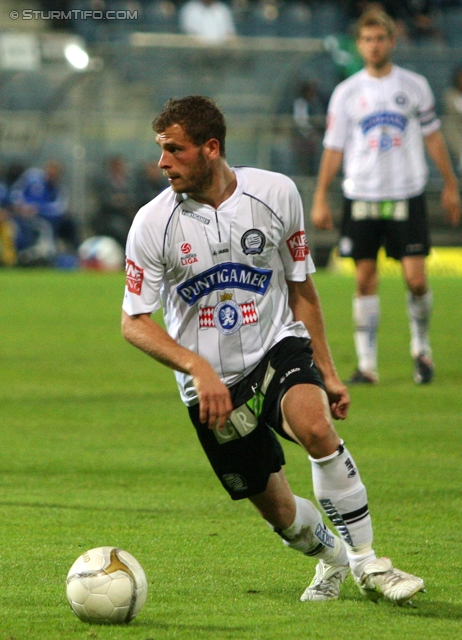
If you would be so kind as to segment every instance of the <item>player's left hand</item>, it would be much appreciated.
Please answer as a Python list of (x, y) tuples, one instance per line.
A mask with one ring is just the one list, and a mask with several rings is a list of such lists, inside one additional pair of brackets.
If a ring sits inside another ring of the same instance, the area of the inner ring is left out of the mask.
[(329, 401), (330, 409), (333, 418), (337, 420), (344, 420), (347, 416), (349, 408), (351, 402), (348, 390), (346, 386), (338, 380), (334, 383), (330, 383), (328, 388), (326, 384), (327, 393)]
[(452, 183), (447, 182), (444, 186), (441, 197), (442, 205), (446, 213), (445, 217), (448, 223), (455, 227), (459, 224), (461, 215), (461, 201), (458, 182)]

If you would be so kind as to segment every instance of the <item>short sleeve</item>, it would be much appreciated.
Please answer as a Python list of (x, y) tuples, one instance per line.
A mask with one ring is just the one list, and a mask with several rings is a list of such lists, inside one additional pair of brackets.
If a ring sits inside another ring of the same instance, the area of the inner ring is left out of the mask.
[(290, 187), (288, 191), (286, 209), (288, 212), (288, 220), (286, 221), (284, 237), (281, 243), (280, 250), (280, 254), (284, 267), (285, 279), (292, 281), (304, 281), (307, 273), (313, 273), (315, 269), (307, 241), (304, 223), (304, 214), (302, 202), (300, 195), (294, 183), (290, 180)]
[(135, 219), (127, 239), (126, 252), (126, 280), (123, 304), (124, 311), (130, 315), (135, 315), (145, 313), (155, 313), (161, 306), (161, 298), (160, 294), (163, 282), (164, 268), (161, 249), (158, 240), (145, 223), (146, 217), (141, 215), (142, 209)]
[(344, 108), (345, 100), (345, 93), (339, 85), (334, 91), (329, 102), (327, 118), (326, 130), (323, 142), (323, 147), (340, 151), (344, 149), (349, 129), (348, 124), (348, 117), (346, 109)]
[(419, 120), (422, 133), (424, 136), (428, 136), (439, 129), (441, 124), (439, 119), (437, 117), (435, 110), (435, 102), (433, 94), (429, 84), (425, 77), (421, 77), (421, 97), (417, 115)]

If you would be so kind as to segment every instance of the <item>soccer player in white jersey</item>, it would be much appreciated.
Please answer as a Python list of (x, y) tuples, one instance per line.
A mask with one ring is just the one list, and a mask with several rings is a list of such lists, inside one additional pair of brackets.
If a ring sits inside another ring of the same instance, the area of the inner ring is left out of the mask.
[[(394, 568), (389, 558), (377, 558), (372, 547), (373, 536), (366, 491), (352, 457), (333, 426), (332, 418), (345, 419), (350, 403), (347, 389), (337, 376), (325, 335), (321, 306), (310, 274), (314, 271), (305, 236), (301, 200), (293, 182), (281, 174), (250, 168), (230, 168), (225, 159), (226, 121), (214, 101), (200, 95), (169, 101), (153, 123), (162, 154), (159, 163), (171, 186), (138, 211), (127, 241), (127, 274), (122, 323), (123, 335), (130, 343), (175, 371), (179, 388), (204, 451), (223, 486), (235, 501), (247, 497), (286, 545), (318, 560), (315, 576), (300, 598), (304, 601), (336, 599), (350, 570), (364, 596), (374, 599), (383, 597), (402, 605), (425, 587), (422, 579)], [(312, 502), (293, 494), (284, 473), (284, 452), (275, 433), (302, 446), (310, 457), (315, 498), (340, 535), (333, 534)], [(150, 317), (162, 307), (167, 331)]]
[(426, 79), (422, 76), (394, 65), (391, 56), (395, 43), (395, 26), (391, 18), (382, 11), (373, 10), (363, 14), (357, 25), (357, 46), (365, 64), (364, 69), (339, 84), (334, 91), (330, 101), (324, 147), (311, 215), (314, 225), (321, 229), (333, 229), (333, 224), (327, 196), (329, 186), (343, 164), (344, 209), (339, 246), (340, 256), (354, 258), (356, 269), (356, 293), (353, 303), (354, 334), (359, 366), (351, 378), (350, 383), (376, 383), (378, 379), (377, 354), (377, 332), (380, 310), (378, 290), (377, 254), (381, 245), (385, 246), (387, 255), (401, 261), (404, 278), (407, 286), (407, 306), (411, 336), (411, 355), (414, 361), (414, 379), (417, 384), (430, 382), (433, 376), (433, 365), (429, 334), (432, 294), (426, 279), (425, 263), (430, 247), (424, 192), (428, 171), (425, 156), (425, 148), (443, 177), (442, 205), (451, 224), (456, 227), (460, 218), (460, 202), (458, 181), (453, 171), (435, 112), (433, 95)]

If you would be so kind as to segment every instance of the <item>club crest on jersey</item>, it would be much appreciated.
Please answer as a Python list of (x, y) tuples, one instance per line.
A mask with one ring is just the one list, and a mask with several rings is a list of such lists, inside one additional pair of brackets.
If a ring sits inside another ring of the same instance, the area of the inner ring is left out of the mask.
[(266, 243), (266, 239), (264, 234), (260, 230), (256, 229), (250, 229), (244, 233), (241, 239), (241, 244), (243, 251), (245, 255), (252, 255), (261, 254), (264, 248)]
[(398, 93), (394, 97), (395, 102), (398, 106), (403, 107), (409, 102), (408, 98), (406, 94), (402, 92)]
[(244, 303), (238, 304), (232, 300), (232, 294), (226, 293), (220, 296), (221, 300), (215, 307), (211, 306), (199, 306), (199, 329), (217, 328), (223, 335), (231, 335), (240, 329), (242, 325), (256, 324), (258, 321), (258, 314), (254, 299), (250, 299)]
[(382, 133), (379, 140), (379, 147), (380, 151), (386, 151), (390, 150), (393, 146), (393, 138), (389, 135), (386, 133)]
[(309, 248), (306, 239), (306, 235), (304, 231), (298, 231), (291, 236), (286, 242), (291, 254), (293, 261), (304, 261), (306, 256), (309, 254)]
[(234, 300), (223, 300), (214, 307), (213, 317), (215, 325), (220, 332), (225, 335), (229, 335), (238, 331), (242, 325), (243, 319), (240, 307)]
[(144, 277), (144, 269), (136, 265), (132, 260), (126, 259), (126, 285), (129, 292), (137, 295), (141, 295), (142, 286)]

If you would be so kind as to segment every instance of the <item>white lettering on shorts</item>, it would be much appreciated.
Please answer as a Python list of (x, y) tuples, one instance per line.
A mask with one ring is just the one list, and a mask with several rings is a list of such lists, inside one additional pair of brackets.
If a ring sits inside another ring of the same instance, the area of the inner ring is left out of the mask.
[(408, 205), (408, 200), (402, 200), (394, 201), (390, 200), (384, 201), (368, 201), (356, 200), (352, 202), (351, 215), (352, 219), (356, 221), (363, 220), (381, 219), (386, 220), (404, 221), (408, 219), (409, 208)]

